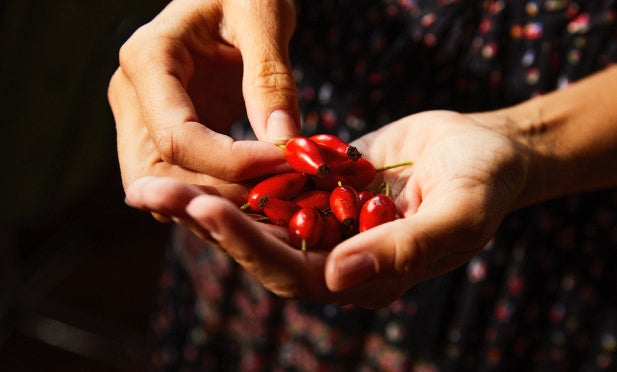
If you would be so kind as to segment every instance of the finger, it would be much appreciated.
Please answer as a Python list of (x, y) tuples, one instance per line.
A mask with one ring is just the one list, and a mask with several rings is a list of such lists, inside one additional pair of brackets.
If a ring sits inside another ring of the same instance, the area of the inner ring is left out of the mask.
[(287, 298), (322, 299), (328, 296), (323, 277), (323, 268), (326, 252), (302, 252), (286, 244), (288, 237), (286, 231), (282, 228), (254, 221), (226, 200), (207, 195), (202, 195), (193, 199), (187, 207), (187, 213), (216, 240), (222, 249), (259, 280), (270, 290), (280, 296)]
[(150, 214), (152, 214), (153, 218), (159, 222), (164, 223), (170, 223), (173, 221), (170, 217), (157, 213), (154, 212)]
[(206, 193), (216, 195), (236, 195), (233, 202), (238, 204), (237, 208), (246, 201), (247, 195), (247, 190), (243, 186), (234, 184), (223, 185), (212, 187), (188, 184), (182, 182), (174, 178), (168, 177), (155, 177), (149, 176), (137, 179), (127, 187), (126, 192), (125, 200), (127, 204), (135, 208), (165, 216), (169, 218), (173, 217), (182, 219), (187, 217), (185, 209), (188, 203), (197, 196)]
[(108, 90), (108, 98), (116, 124), (116, 130), (117, 150), (123, 185), (125, 188), (140, 176), (153, 175), (148, 167), (157, 163), (158, 151), (151, 141), (145, 124), (133, 86), (121, 69), (117, 69), (110, 82)]
[(180, 218), (186, 217), (185, 208), (190, 200), (203, 192), (198, 186), (185, 184), (175, 179), (159, 177), (143, 177), (133, 182), (127, 187), (125, 199), (126, 203), (131, 206), (155, 214)]
[[(397, 287), (400, 295), (411, 286), (449, 271), (463, 264), (473, 257), (486, 243), (490, 239), (491, 227), (495, 224), (485, 224), (482, 215), (482, 208), (473, 208), (474, 203), (469, 200), (460, 201), (450, 200), (440, 205), (422, 206), (416, 214), (381, 225), (357, 235), (345, 241), (335, 248), (326, 264), (326, 282), (329, 289), (336, 292), (367, 282), (387, 280)], [(424, 204), (431, 204), (425, 200)]]
[[(126, 44), (121, 51), (121, 65), (120, 69), (133, 86), (149, 136), (159, 155), (167, 164), (172, 164), (215, 177), (235, 182), (289, 169), (280, 150), (270, 144), (254, 141), (235, 141), (228, 136), (215, 132), (199, 122), (194, 106), (186, 90), (191, 68), (181, 63), (181, 58), (189, 58), (182, 54), (188, 51), (176, 52), (164, 49), (171, 44), (164, 38), (152, 41), (145, 31), (137, 31), (131, 42)], [(135, 44), (147, 46), (137, 48)]]
[(229, 15), (229, 28), (242, 54), (244, 65), (243, 90), (248, 117), (258, 139), (282, 144), (291, 137), (298, 135), (300, 122), (296, 88), (289, 58), (288, 46), (295, 26), (295, 10), (291, 0), (271, 0), (269, 1), (242, 1), (243, 6), (237, 6), (239, 2), (233, 2), (225, 10)]
[(140, 109), (134, 88), (122, 69), (118, 69), (113, 75), (108, 88), (108, 98), (116, 124), (118, 158), (120, 166), (123, 185), (125, 188), (135, 180), (145, 176), (168, 176), (176, 178), (190, 184), (213, 185), (225, 183), (224, 181), (187, 168), (163, 162), (158, 150), (153, 142)]

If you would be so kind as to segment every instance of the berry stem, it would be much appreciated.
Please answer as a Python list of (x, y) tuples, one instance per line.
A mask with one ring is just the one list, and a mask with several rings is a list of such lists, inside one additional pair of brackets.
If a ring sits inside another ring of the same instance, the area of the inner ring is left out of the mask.
[(411, 165), (414, 163), (411, 161), (403, 161), (405, 162), (401, 162), (393, 164), (378, 168), (376, 168), (376, 172), (380, 172), (394, 168), (400, 167), (403, 166)]

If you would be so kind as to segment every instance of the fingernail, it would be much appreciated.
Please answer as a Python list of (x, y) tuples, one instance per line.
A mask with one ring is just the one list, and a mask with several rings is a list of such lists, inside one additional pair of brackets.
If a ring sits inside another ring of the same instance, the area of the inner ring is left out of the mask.
[(364, 253), (357, 253), (344, 258), (337, 266), (338, 268), (338, 279), (339, 289), (345, 289), (361, 283), (373, 276), (379, 271), (379, 267), (378, 263), (371, 255)]
[(271, 113), (267, 120), (267, 126), (266, 133), (269, 141), (276, 143), (285, 143), (289, 139), (295, 136), (297, 131), (295, 123), (291, 116), (285, 110), (276, 110)]

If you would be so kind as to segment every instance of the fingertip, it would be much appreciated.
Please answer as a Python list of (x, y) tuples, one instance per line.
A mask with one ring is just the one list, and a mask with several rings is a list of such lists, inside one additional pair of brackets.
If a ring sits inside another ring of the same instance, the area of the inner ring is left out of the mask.
[(205, 212), (209, 212), (210, 208), (212, 196), (205, 194), (194, 197), (187, 205), (186, 208), (186, 213), (190, 216), (194, 218), (198, 218), (200, 219), (204, 217)]
[(273, 111), (268, 117), (267, 122), (266, 134), (268, 141), (277, 144), (283, 144), (298, 134), (298, 126), (290, 113), (281, 109)]
[(380, 266), (377, 258), (367, 252), (355, 252), (348, 255), (329, 258), (326, 264), (325, 275), (326, 286), (332, 291), (335, 292), (341, 291), (362, 283), (368, 280), (380, 272)]
[(149, 176), (138, 178), (128, 184), (125, 191), (125, 203), (130, 206), (135, 208), (139, 208), (143, 206), (142, 193), (143, 187), (153, 178)]

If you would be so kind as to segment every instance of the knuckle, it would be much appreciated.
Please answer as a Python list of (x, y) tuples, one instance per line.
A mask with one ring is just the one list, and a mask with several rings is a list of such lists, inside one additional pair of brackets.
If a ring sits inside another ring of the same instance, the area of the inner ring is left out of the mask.
[(255, 77), (254, 86), (258, 89), (262, 91), (262, 93), (272, 93), (282, 91), (285, 93), (291, 92), (295, 92), (295, 84), (293, 76), (287, 66), (279, 62), (271, 61), (267, 61), (259, 64)]
[(173, 127), (167, 128), (160, 128), (152, 132), (152, 139), (163, 161), (172, 164), (176, 164), (176, 160), (177, 156), (174, 146), (174, 136), (175, 131)]
[(139, 36), (140, 28), (120, 47), (118, 54), (119, 65), (123, 68), (127, 68), (134, 61), (136, 53), (136, 46), (135, 39)]
[(225, 180), (232, 182), (237, 182), (243, 180), (244, 176), (246, 173), (245, 169), (235, 162), (224, 162), (220, 164), (221, 168), (221, 174), (225, 175)]
[(148, 23), (138, 28), (124, 44), (119, 48), (118, 55), (119, 66), (126, 71), (131, 71), (143, 67), (156, 43), (151, 43), (148, 39), (152, 39), (156, 33), (152, 24)]

